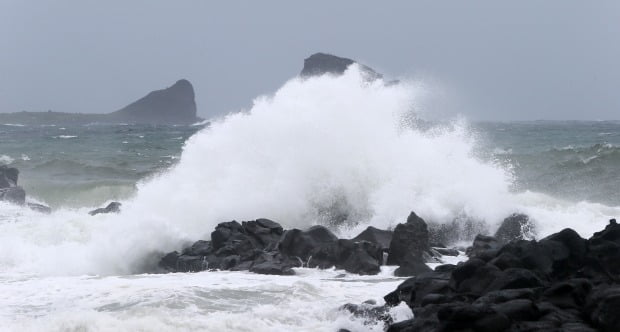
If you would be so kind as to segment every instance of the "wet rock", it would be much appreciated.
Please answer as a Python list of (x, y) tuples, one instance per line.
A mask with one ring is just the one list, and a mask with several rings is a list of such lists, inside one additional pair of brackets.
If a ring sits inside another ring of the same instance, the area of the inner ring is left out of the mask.
[(240, 270), (250, 270), (257, 273), (289, 275), (294, 273), (291, 268), (300, 265), (296, 260), (292, 260), (276, 251), (277, 244), (284, 231), (279, 224), (267, 219), (259, 219), (252, 221), (245, 221), (241, 223), (234, 221), (219, 223), (211, 234), (211, 241), (198, 241), (183, 250), (181, 254), (174, 252), (165, 255), (159, 263), (159, 267), (166, 271), (177, 272), (191, 272), (209, 269)]
[(501, 244), (499, 240), (491, 236), (479, 234), (475, 238), (471, 247), (468, 247), (466, 251), (467, 256), (471, 258), (475, 257), (482, 258), (491, 259), (489, 258), (494, 257), (501, 246)]
[(548, 302), (559, 308), (566, 309), (578, 309), (583, 307), (586, 303), (586, 301), (593, 287), (591, 282), (586, 279), (571, 279), (566, 281), (555, 283), (543, 292), (543, 299)]
[(292, 257), (297, 257), (303, 261), (306, 262), (314, 252), (318, 249), (333, 243), (337, 240), (337, 237), (326, 228), (322, 226), (314, 226), (306, 231), (302, 231), (298, 229), (287, 230), (284, 234), (278, 245), (279, 251)]
[(502, 224), (500, 226), (496, 232), (494, 236), (497, 239), (502, 243), (507, 243), (514, 240), (519, 240), (532, 239), (534, 236), (534, 225), (528, 215), (515, 213), (503, 220)]
[(388, 327), (388, 331), (559, 331), (620, 331), (620, 281), (618, 277), (620, 256), (620, 227), (613, 219), (604, 230), (596, 233), (588, 240), (582, 239), (574, 230), (566, 229), (540, 240), (513, 240), (501, 246), (496, 238), (480, 236), (470, 251), (470, 259), (455, 266), (441, 267), (429, 274), (424, 274), (407, 279), (392, 292), (385, 296), (386, 304), (392, 306), (404, 301), (413, 311), (414, 319), (393, 324)]
[(276, 252), (271, 254), (265, 254), (259, 259), (252, 263), (251, 268), (250, 266), (249, 271), (260, 274), (277, 275), (294, 275), (295, 273), (292, 269), (290, 264), (283, 258), (277, 256)]
[(409, 253), (401, 260), (401, 264), (394, 272), (394, 276), (412, 276), (431, 271), (431, 270), (422, 258), (414, 253)]
[(424, 256), (430, 252), (428, 228), (424, 220), (418, 216), (412, 211), (406, 223), (396, 225), (393, 236), (389, 246), (387, 264), (390, 265), (399, 265), (399, 267), (395, 272), (396, 275), (403, 276), (412, 275), (429, 271), (430, 269), (425, 264)]
[(337, 251), (339, 256), (334, 257), (334, 266), (343, 268), (348, 272), (364, 275), (373, 275), (379, 273), (383, 254), (382, 253), (382, 248), (373, 243), (365, 241), (354, 242), (349, 240), (339, 240), (337, 244), (341, 249)]
[(266, 219), (240, 222), (234, 221), (219, 223), (211, 234), (211, 241), (198, 241), (180, 253), (174, 252), (165, 255), (159, 263), (159, 267), (166, 271), (198, 271), (202, 269), (247, 270), (256, 273), (286, 275), (294, 274), (292, 268), (301, 266), (325, 268), (336, 267), (356, 274), (377, 274), (380, 270), (380, 263), (383, 255), (381, 247), (377, 244), (362, 240), (358, 241), (337, 238), (333, 233), (323, 226), (314, 226), (304, 231), (294, 229), (286, 231), (276, 222)]
[(93, 216), (99, 214), (115, 213), (119, 213), (120, 212), (120, 208), (122, 204), (119, 202), (110, 202), (106, 207), (93, 210), (89, 212), (89, 215)]
[(487, 290), (501, 290), (510, 289), (533, 288), (542, 286), (543, 282), (537, 275), (528, 269), (518, 268), (509, 268), (496, 275), (492, 283), (489, 285)]
[(616, 331), (620, 331), (620, 305), (620, 285), (616, 285), (611, 287), (601, 287), (594, 293), (590, 300), (588, 309), (590, 318), (593, 323), (599, 330), (609, 332)]
[(385, 230), (378, 229), (372, 226), (369, 226), (363, 231), (358, 235), (351, 240), (356, 242), (361, 241), (367, 241), (376, 244), (384, 250), (387, 251), (389, 248), (390, 243), (392, 239), (393, 232)]
[(268, 219), (258, 219), (254, 221), (249, 221), (243, 222), (242, 226), (246, 233), (255, 239), (264, 248), (275, 245), (279, 241), (281, 237), (284, 232), (282, 226), (275, 222)]
[(400, 284), (396, 290), (386, 295), (384, 299), (387, 305), (392, 306), (396, 306), (403, 300), (409, 307), (413, 308), (420, 305), (426, 296), (430, 294), (441, 294), (449, 297), (451, 292), (451, 288), (449, 284), (450, 278), (450, 271), (431, 271), (408, 279), (404, 282)]

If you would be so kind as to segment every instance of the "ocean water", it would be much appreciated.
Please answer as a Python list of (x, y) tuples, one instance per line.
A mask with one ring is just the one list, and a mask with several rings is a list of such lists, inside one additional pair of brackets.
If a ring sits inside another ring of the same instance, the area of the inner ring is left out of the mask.
[[(162, 252), (180, 249), (189, 242), (207, 238), (217, 222), (269, 218), (289, 227), (303, 228), (316, 224), (326, 224), (342, 237), (353, 236), (368, 225), (387, 229), (403, 221), (412, 209), (429, 222), (445, 223), (466, 218), (484, 223), (492, 233), (503, 218), (514, 212), (525, 212), (535, 221), (538, 238), (570, 226), (586, 237), (603, 227), (609, 218), (620, 216), (620, 122), (543, 122), (477, 123), (460, 118), (428, 123), (416, 115), (417, 106), (423, 103), (424, 94), (416, 82), (385, 86), (382, 81), (367, 82), (354, 66), (342, 76), (289, 80), (275, 94), (256, 98), (251, 108), (204, 125), (168, 127), (122, 125), (54, 126), (42, 127), (0, 123), (0, 162), (20, 168), (20, 180), (31, 200), (49, 204), (55, 212), (46, 215), (0, 202), (0, 330), (41, 331), (167, 331), (206, 330), (272, 331), (277, 330), (334, 331), (339, 328), (379, 331), (383, 329), (337, 309), (344, 303), (374, 299), (381, 305), (383, 296), (401, 282), (388, 266), (377, 276), (361, 277), (334, 270), (297, 269), (297, 276), (280, 277), (238, 272), (207, 272), (192, 274), (144, 274)], [(123, 202), (121, 214), (89, 216), (87, 211), (115, 199)], [(395, 321), (412, 317), (409, 309), (397, 306), (392, 312)]]

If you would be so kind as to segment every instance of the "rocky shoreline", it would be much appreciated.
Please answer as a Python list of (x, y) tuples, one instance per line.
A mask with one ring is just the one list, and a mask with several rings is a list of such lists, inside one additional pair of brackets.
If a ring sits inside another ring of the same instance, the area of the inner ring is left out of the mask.
[[(443, 256), (461, 254), (456, 248), (434, 247), (429, 239), (439, 235), (437, 229), (429, 229), (425, 221), (412, 212), (405, 223), (398, 224), (392, 231), (369, 227), (353, 239), (339, 239), (324, 226), (314, 226), (306, 230), (292, 229), (284, 230), (280, 224), (267, 219), (239, 222), (233, 221), (219, 224), (212, 233), (210, 241), (200, 240), (181, 251), (166, 254), (159, 263), (160, 272), (194, 272), (208, 270), (245, 270), (261, 274), (292, 275), (295, 267), (336, 268), (363, 275), (376, 274), (384, 264), (396, 266), (395, 276), (412, 276), (384, 297), (385, 305), (377, 306), (372, 300), (359, 304), (345, 304), (340, 308), (372, 324), (383, 323), (388, 331), (620, 331), (620, 317), (615, 314), (620, 311), (620, 227), (613, 218), (605, 229), (584, 240), (573, 229), (566, 229), (539, 240), (528, 239), (533, 235), (534, 225), (525, 214), (513, 214), (505, 219), (494, 236), (478, 235), (466, 250), (468, 260), (455, 265), (446, 264), (430, 269), (426, 263), (440, 263)], [(414, 319), (393, 323), (389, 309), (404, 302), (413, 311)]]
[[(433, 271), (419, 274), (406, 280), (384, 298), (386, 304), (382, 306), (347, 304), (341, 308), (370, 321), (383, 321), (388, 331), (620, 331), (620, 226), (613, 218), (606, 227), (588, 239), (582, 239), (573, 229), (565, 229), (540, 240), (514, 240), (502, 245), (498, 237), (478, 236), (468, 251), (469, 259), (456, 265), (440, 265)], [(403, 302), (413, 311), (414, 319), (393, 323), (387, 313), (390, 308)]]
[[(179, 252), (175, 251), (162, 255), (156, 267), (148, 272), (194, 272), (216, 270), (244, 271), (272, 275), (293, 275), (298, 267), (327, 269), (335, 268), (362, 275), (379, 274), (383, 265), (396, 266), (394, 276), (409, 277), (393, 291), (384, 296), (384, 306), (369, 300), (360, 304), (345, 303), (341, 309), (371, 324), (383, 324), (388, 331), (620, 331), (620, 258), (620, 226), (614, 219), (602, 230), (585, 239), (569, 228), (539, 240), (534, 239), (536, 233), (535, 224), (527, 215), (513, 214), (504, 219), (494, 236), (477, 234), (468, 248), (446, 246), (462, 239), (463, 226), (470, 233), (481, 229), (476, 221), (464, 220), (445, 225), (430, 225), (412, 211), (406, 221), (389, 230), (383, 230), (370, 226), (352, 239), (341, 239), (324, 226), (316, 225), (304, 230), (283, 228), (279, 223), (268, 219), (223, 222), (217, 225), (208, 240), (199, 240)], [(0, 201), (6, 201), (43, 212), (49, 212), (49, 208), (39, 204), (27, 202), (25, 192), (17, 183), (19, 173), (17, 169), (0, 165)], [(414, 315), (413, 319), (394, 322), (389, 313), (391, 308), (403, 304), (409, 307)], [(468, 259), (457, 264), (443, 264), (431, 269), (427, 263), (442, 264), (444, 256), (466, 255)], [(112, 202), (106, 207), (91, 211), (91, 215), (120, 212), (120, 203)]]

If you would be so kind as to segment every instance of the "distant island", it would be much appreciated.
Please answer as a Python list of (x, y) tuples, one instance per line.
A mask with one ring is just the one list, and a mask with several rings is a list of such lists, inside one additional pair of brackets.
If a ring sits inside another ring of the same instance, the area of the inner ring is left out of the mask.
[(192, 85), (187, 79), (181, 79), (171, 86), (167, 88), (150, 92), (145, 96), (121, 109), (107, 114), (97, 114), (54, 112), (30, 112), (0, 113), (0, 123), (7, 123), (31, 125), (60, 124), (118, 123), (166, 125), (183, 124), (192, 124), (203, 120), (197, 116), (194, 90)]
[[(110, 113), (102, 114), (73, 113), (49, 111), (45, 112), (32, 112), (26, 111), (10, 113), (0, 113), (0, 124), (46, 125), (55, 124), (77, 125), (94, 123), (113, 124), (123, 123), (136, 124), (170, 125), (185, 124), (192, 124), (203, 120), (197, 116), (197, 109), (195, 101), (195, 93), (192, 85), (187, 79), (181, 79), (171, 86), (167, 88), (150, 92), (145, 96), (119, 110)], [(305, 59), (303, 68), (299, 75), (303, 78), (328, 74), (337, 76), (343, 74), (350, 65), (357, 64), (367, 80), (380, 79), (384, 76), (369, 67), (351, 59), (320, 52), (312, 55)], [(399, 81), (391, 81), (386, 84), (393, 84)]]

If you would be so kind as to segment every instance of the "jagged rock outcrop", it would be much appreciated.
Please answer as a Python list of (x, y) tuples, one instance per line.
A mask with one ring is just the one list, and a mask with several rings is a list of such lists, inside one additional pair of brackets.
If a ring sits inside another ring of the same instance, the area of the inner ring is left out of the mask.
[[(320, 76), (325, 74), (342, 75), (349, 66), (357, 62), (351, 59), (340, 57), (334, 55), (323, 53), (315, 53), (304, 60), (304, 66), (299, 76), (303, 77)], [(383, 76), (367, 66), (357, 63), (364, 74), (365, 74), (367, 79), (372, 80), (382, 78)]]
[[(192, 272), (210, 269), (233, 270), (247, 270), (258, 273), (287, 275), (294, 273), (292, 267), (305, 267), (326, 269), (334, 267), (352, 273), (367, 275), (380, 273), (384, 253), (389, 252), (388, 258), (392, 256), (391, 264), (400, 266), (395, 273), (399, 275), (410, 275), (431, 270), (426, 265), (426, 259), (430, 258), (431, 250), (428, 245), (428, 232), (424, 221), (412, 212), (406, 224), (400, 224), (394, 232), (369, 227), (353, 239), (339, 239), (327, 228), (319, 225), (310, 227), (306, 230), (294, 229), (284, 230), (280, 224), (267, 219), (239, 222), (235, 221), (220, 223), (211, 234), (210, 241), (201, 240), (186, 248), (180, 253), (176, 251), (167, 254), (159, 261), (159, 268), (171, 272)], [(435, 253), (440, 256), (439, 251), (452, 254), (447, 248), (440, 248)]]
[(433, 271), (408, 279), (384, 297), (387, 306), (394, 306), (404, 301), (413, 311), (414, 319), (391, 324), (386, 331), (451, 331), (455, 330), (472, 331), (620, 331), (620, 277), (620, 227), (613, 218), (605, 229), (596, 233), (589, 239), (582, 239), (573, 229), (566, 229), (540, 240), (514, 240), (502, 246), (498, 245), (499, 240), (479, 239), (486, 243), (485, 248), (465, 262), (454, 265), (439, 266)]
[(368, 226), (365, 230), (351, 240), (355, 242), (362, 241), (367, 241), (376, 244), (386, 252), (388, 251), (393, 234), (393, 231), (383, 230), (379, 229), (372, 226)]
[(16, 168), (12, 168), (5, 165), (0, 165), (0, 200), (19, 205), (25, 205), (33, 210), (44, 213), (50, 213), (51, 209), (44, 205), (38, 203), (26, 202), (26, 193), (24, 189), (18, 185), (19, 170)]
[(71, 113), (50, 111), (44, 112), (30, 112), (0, 113), (0, 122), (26, 124), (31, 125), (56, 124), (79, 125), (93, 123), (122, 123), (168, 125), (183, 125), (192, 124), (202, 120), (197, 117), (197, 111), (193, 86), (187, 79), (181, 79), (171, 86), (167, 88), (150, 92), (144, 97), (115, 112), (104, 114)]
[(502, 223), (495, 233), (494, 237), (498, 239), (502, 243), (507, 243), (514, 240), (533, 239), (535, 232), (535, 228), (534, 224), (526, 214), (515, 213), (504, 219)]
[(171, 86), (165, 89), (153, 91), (142, 98), (115, 112), (109, 114), (110, 119), (135, 123), (162, 124), (189, 124), (194, 123), (198, 120), (193, 86), (188, 80), (182, 79)]
[(25, 190), (21, 187), (17, 185), (19, 172), (17, 168), (12, 168), (5, 165), (0, 165), (0, 201), (4, 201), (20, 205), (24, 205), (26, 196)]
[(418, 216), (413, 212), (411, 212), (405, 223), (396, 226), (389, 246), (387, 262), (388, 265), (397, 265), (400, 267), (394, 271), (396, 276), (410, 276), (429, 271), (431, 270), (426, 264), (425, 257), (430, 255), (429, 233), (427, 225), (423, 219)]
[(211, 241), (198, 241), (181, 253), (173, 252), (163, 257), (159, 264), (164, 270), (190, 272), (208, 269), (237, 270), (248, 270), (256, 273), (286, 275), (294, 274), (292, 267), (313, 267), (326, 268), (337, 267), (353, 273), (364, 274), (375, 274), (379, 272), (382, 258), (382, 251), (379, 246), (367, 241), (356, 241), (338, 238), (324, 226), (314, 226), (304, 231), (297, 229), (284, 230), (279, 224), (267, 219), (259, 219), (240, 223), (235, 221), (220, 223), (211, 235)]

